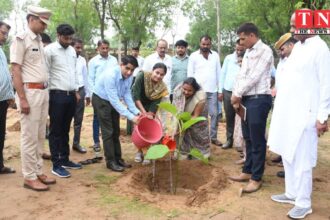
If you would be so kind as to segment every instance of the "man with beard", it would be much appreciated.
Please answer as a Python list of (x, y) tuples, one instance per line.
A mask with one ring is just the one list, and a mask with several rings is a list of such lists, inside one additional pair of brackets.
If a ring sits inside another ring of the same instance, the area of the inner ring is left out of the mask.
[[(294, 204), (294, 206), (288, 213), (289, 217), (295, 219), (302, 219), (307, 215), (312, 213), (311, 203), (312, 183), (313, 182), (312, 171), (316, 165), (317, 159), (317, 153), (318, 137), (324, 134), (328, 129), (327, 121), (330, 110), (330, 54), (328, 46), (319, 36), (311, 35), (294, 35), (294, 38), (299, 41), (295, 45), (291, 53), (283, 68), (280, 86), (278, 89), (271, 121), (268, 143), (270, 147), (270, 150), (282, 156), (285, 173), (285, 193), (277, 195), (273, 195), (271, 199), (276, 202)], [(295, 20), (295, 14), (293, 14), (290, 22), (291, 28), (290, 32), (294, 34), (296, 29)]]
[(200, 49), (191, 54), (188, 64), (188, 70), (187, 77), (193, 77), (197, 80), (198, 84), (202, 86), (207, 95), (208, 113), (211, 118), (211, 128), (210, 137), (212, 143), (218, 146), (222, 146), (222, 143), (217, 139), (218, 123), (218, 99), (220, 98), (217, 94), (223, 92), (219, 90), (220, 76), (221, 69), (220, 62), (220, 58), (218, 53), (212, 50), (211, 51), (212, 39), (207, 35), (205, 35), (200, 38)]
[(16, 91), (16, 103), (20, 112), (21, 132), (21, 151), (22, 169), (24, 180), (24, 187), (37, 191), (42, 191), (49, 190), (48, 184), (53, 184), (57, 181), (44, 175), (42, 169), (43, 161), (41, 157), (45, 140), (46, 126), (48, 110), (48, 104), (49, 96), (47, 86), (48, 76), (43, 46), (40, 35), (47, 27), (51, 14), (49, 10), (42, 8), (33, 6), (29, 6), (27, 15), (28, 27), (27, 31), (17, 35), (12, 44), (10, 50), (10, 61), (12, 66), (13, 80)]
[(60, 177), (70, 177), (70, 172), (65, 169), (80, 169), (81, 165), (73, 162), (69, 160), (70, 149), (69, 146), (69, 133), (71, 121), (75, 113), (76, 104), (80, 101), (78, 76), (76, 70), (77, 56), (75, 50), (71, 45), (74, 32), (73, 28), (67, 24), (62, 24), (57, 27), (57, 41), (49, 45), (45, 49), (46, 61), (49, 73), (49, 88), (50, 92), (49, 107), (50, 125), (49, 144), (53, 166), (52, 173)]
[(189, 57), (186, 52), (187, 52), (188, 43), (184, 40), (180, 40), (175, 43), (176, 50), (176, 54), (172, 59), (172, 67), (171, 86), (171, 92), (169, 93), (173, 94), (173, 91), (177, 85), (184, 81), (187, 77), (187, 70)]

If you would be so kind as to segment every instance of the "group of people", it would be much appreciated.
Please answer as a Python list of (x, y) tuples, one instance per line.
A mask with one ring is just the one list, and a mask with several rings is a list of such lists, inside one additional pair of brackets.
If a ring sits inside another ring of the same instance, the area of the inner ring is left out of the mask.
[[(140, 115), (145, 115), (151, 118), (158, 112), (158, 104), (162, 101), (174, 101), (181, 111), (188, 111), (195, 117), (202, 115), (207, 116), (207, 112), (211, 112), (211, 138), (209, 138), (208, 121), (195, 125), (203, 132), (195, 131), (199, 135), (191, 134), (185, 137), (187, 152), (191, 141), (208, 157), (210, 156), (210, 142), (221, 145), (217, 137), (218, 96), (217, 96), (220, 72), (220, 63), (219, 56), (216, 52), (211, 50), (211, 38), (206, 35), (201, 38), (201, 49), (188, 58), (187, 51), (188, 43), (180, 39), (176, 44), (176, 56), (171, 57), (167, 54), (168, 44), (164, 39), (157, 41), (156, 51), (144, 59), (139, 56), (139, 48), (132, 48), (132, 55), (125, 56), (118, 62), (116, 58), (109, 54), (110, 46), (108, 40), (100, 40), (97, 45), (98, 54), (87, 62), (81, 55), (83, 48), (83, 41), (74, 37), (75, 30), (68, 24), (61, 24), (57, 26), (57, 40), (53, 43), (44, 32), (50, 22), (51, 12), (47, 9), (33, 6), (29, 6), (27, 16), (28, 27), (26, 31), (15, 36), (10, 47), (10, 54), (11, 74), (8, 68), (6, 57), (1, 49), (2, 72), (4, 81), (1, 90), (1, 117), (1, 133), (2, 153), (4, 141), (7, 108), (15, 100), (20, 113), (21, 131), (21, 149), (22, 171), (24, 179), (24, 187), (38, 191), (44, 191), (49, 189), (48, 185), (56, 183), (56, 179), (45, 175), (42, 170), (43, 162), (42, 157), (46, 158), (43, 148), (46, 135), (46, 127), (49, 127), (49, 139), (50, 156), (52, 164), (52, 174), (63, 178), (71, 176), (69, 169), (82, 169), (82, 164), (70, 161), (70, 152), (69, 133), (72, 119), (74, 128), (74, 133), (72, 149), (80, 153), (87, 153), (86, 148), (80, 144), (80, 138), (85, 105), (92, 104), (94, 110), (93, 129), (94, 151), (99, 158), (101, 149), (99, 134), (101, 129), (103, 146), (106, 165), (111, 170), (119, 172), (132, 166), (123, 160), (119, 138), (120, 131), (119, 116), (124, 116), (133, 123), (138, 124)], [(10, 25), (1, 22), (1, 44), (5, 43), (10, 29)], [(14, 169), (4, 166), (2, 158), (1, 165), (1, 173), (14, 173)], [(138, 151), (134, 161), (148, 163), (143, 157), (143, 152)], [(161, 113), (161, 117), (165, 127), (166, 114)], [(208, 77), (202, 77), (204, 71), (208, 72)], [(14, 87), (16, 93), (14, 97)], [(47, 124), (49, 116), (49, 126)]]
[[(128, 119), (128, 134), (131, 130), (132, 124), (138, 124), (141, 114), (151, 119), (158, 113), (165, 129), (167, 114), (158, 109), (159, 102), (172, 102), (180, 112), (190, 112), (192, 117), (205, 116), (211, 119), (199, 122), (185, 132), (181, 149), (182, 154), (188, 155), (192, 147), (198, 148), (205, 157), (211, 156), (210, 143), (228, 149), (235, 145), (243, 149), (244, 157), (238, 164), (244, 164), (242, 171), (238, 176), (230, 176), (229, 179), (240, 182), (248, 181), (242, 192), (251, 193), (260, 189), (265, 166), (267, 141), (265, 133), (268, 114), (272, 106), (272, 94), (276, 94), (268, 141), (271, 150), (282, 156), (285, 172), (285, 194), (275, 195), (270, 198), (277, 202), (295, 204), (288, 214), (291, 218), (302, 218), (311, 213), (312, 168), (316, 165), (317, 147), (317, 136), (328, 130), (327, 121), (330, 107), (330, 77), (327, 72), (330, 68), (330, 57), (329, 48), (318, 36), (306, 35), (292, 35), (295, 29), (294, 14), (291, 20), (291, 33), (283, 35), (275, 45), (281, 57), (276, 73), (276, 92), (271, 92), (271, 79), (274, 63), (273, 50), (261, 40), (258, 28), (252, 23), (244, 23), (237, 30), (238, 37), (233, 54), (227, 56), (221, 69), (219, 54), (211, 49), (213, 40), (207, 35), (200, 37), (200, 49), (187, 56), (188, 43), (182, 39), (176, 42), (175, 56), (171, 57), (167, 53), (168, 43), (162, 39), (157, 41), (156, 51), (144, 59), (139, 54), (139, 47), (132, 48), (132, 55), (123, 56), (120, 62), (109, 54), (110, 46), (108, 40), (100, 40), (97, 45), (98, 54), (87, 63), (85, 58), (81, 56), (84, 42), (74, 37), (75, 30), (68, 24), (60, 24), (57, 28), (57, 40), (49, 45), (41, 37), (50, 21), (51, 11), (39, 7), (29, 6), (27, 16), (28, 26), (27, 31), (16, 35), (10, 48), (10, 58), (12, 78), (2, 48), (0, 48), (0, 106), (1, 119), (0, 134), (0, 174), (16, 172), (11, 168), (4, 166), (2, 153), (4, 144), (7, 108), (14, 100), (13, 84), (16, 91), (15, 100), (20, 111), (21, 133), (21, 156), (24, 187), (38, 191), (44, 191), (50, 189), (48, 185), (56, 183), (56, 179), (45, 175), (42, 169), (43, 161), (41, 157), (46, 134), (47, 117), (49, 116), (49, 143), (52, 165), (52, 173), (59, 177), (68, 177), (72, 174), (67, 169), (82, 169), (81, 165), (70, 160), (69, 133), (72, 119), (74, 119), (74, 134), (72, 149), (81, 153), (86, 153), (87, 149), (79, 144), (85, 104), (92, 104), (94, 110), (93, 125), (93, 148), (98, 157), (101, 150), (99, 134), (101, 128), (104, 154), (107, 168), (117, 172), (121, 172), (132, 166), (123, 160), (120, 139), (120, 115)], [(219, 103), (223, 101), (226, 119), (226, 141), (223, 145), (218, 139)], [(4, 44), (11, 26), (0, 21), (0, 45)], [(144, 160), (142, 151), (138, 150), (133, 160), (147, 164), (151, 161)], [(245, 118), (238, 118), (237, 113), (246, 107)]]

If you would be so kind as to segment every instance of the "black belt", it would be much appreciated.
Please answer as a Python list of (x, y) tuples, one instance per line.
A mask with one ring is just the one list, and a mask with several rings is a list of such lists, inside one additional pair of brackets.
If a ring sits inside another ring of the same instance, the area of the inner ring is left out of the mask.
[(69, 91), (59, 90), (50, 90), (50, 94), (61, 94), (69, 96), (70, 95), (75, 95), (76, 91), (74, 90)]
[(244, 101), (245, 100), (254, 99), (262, 98), (271, 97), (271, 95), (267, 94), (255, 94), (257, 95), (253, 95), (243, 96)]

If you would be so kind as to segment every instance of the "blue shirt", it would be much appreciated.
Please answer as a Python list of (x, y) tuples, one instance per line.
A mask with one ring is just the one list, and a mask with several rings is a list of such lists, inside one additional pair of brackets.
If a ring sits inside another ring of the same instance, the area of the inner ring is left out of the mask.
[[(122, 77), (120, 66), (115, 66), (117, 67), (109, 68), (105, 69), (105, 71), (101, 73), (96, 82), (95, 86), (94, 93), (101, 98), (110, 102), (110, 103), (116, 110), (119, 114), (124, 116), (131, 120), (135, 117), (134, 116), (140, 113), (136, 107), (132, 99), (130, 87), (131, 87), (133, 77), (132, 76), (126, 79)], [(121, 102), (123, 99), (129, 109), (127, 109)]]
[(188, 60), (189, 58), (186, 54), (185, 57), (181, 58), (180, 58), (177, 56), (172, 57), (172, 67), (171, 86), (171, 93), (172, 95), (173, 91), (178, 84), (184, 81), (187, 77)]
[(0, 47), (0, 101), (2, 101), (9, 100), (14, 98), (14, 95), (12, 81), (11, 76), (9, 71), (6, 57), (3, 51), (1, 45)]
[(221, 93), (223, 89), (227, 90), (228, 91), (232, 91), (236, 76), (239, 72), (240, 71), (240, 67), (238, 63), (237, 62), (237, 57), (236, 52), (226, 56), (225, 58), (221, 72), (220, 79), (220, 86), (219, 90)]
[(107, 58), (103, 58), (101, 55), (97, 55), (90, 60), (88, 64), (88, 80), (91, 92), (94, 92), (94, 89), (96, 81), (100, 74), (101, 73), (107, 68), (111, 68), (118, 65), (118, 61), (117, 60), (114, 56), (108, 55), (108, 57)]

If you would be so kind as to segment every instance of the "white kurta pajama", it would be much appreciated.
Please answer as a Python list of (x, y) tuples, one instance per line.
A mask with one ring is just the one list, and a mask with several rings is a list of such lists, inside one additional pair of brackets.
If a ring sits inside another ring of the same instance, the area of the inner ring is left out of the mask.
[(287, 197), (295, 199), (295, 205), (299, 207), (306, 208), (311, 207), (312, 175), (312, 168), (316, 166), (317, 154), (317, 140), (316, 120), (323, 121), (327, 119), (330, 112), (330, 54), (329, 49), (323, 40), (321, 40), (317, 35), (308, 39), (303, 43), (297, 42), (292, 51), (291, 55), (285, 63), (281, 72), (281, 80), (277, 93), (274, 106), (268, 139), (268, 143), (270, 150), (282, 156), (285, 172), (285, 192)]

